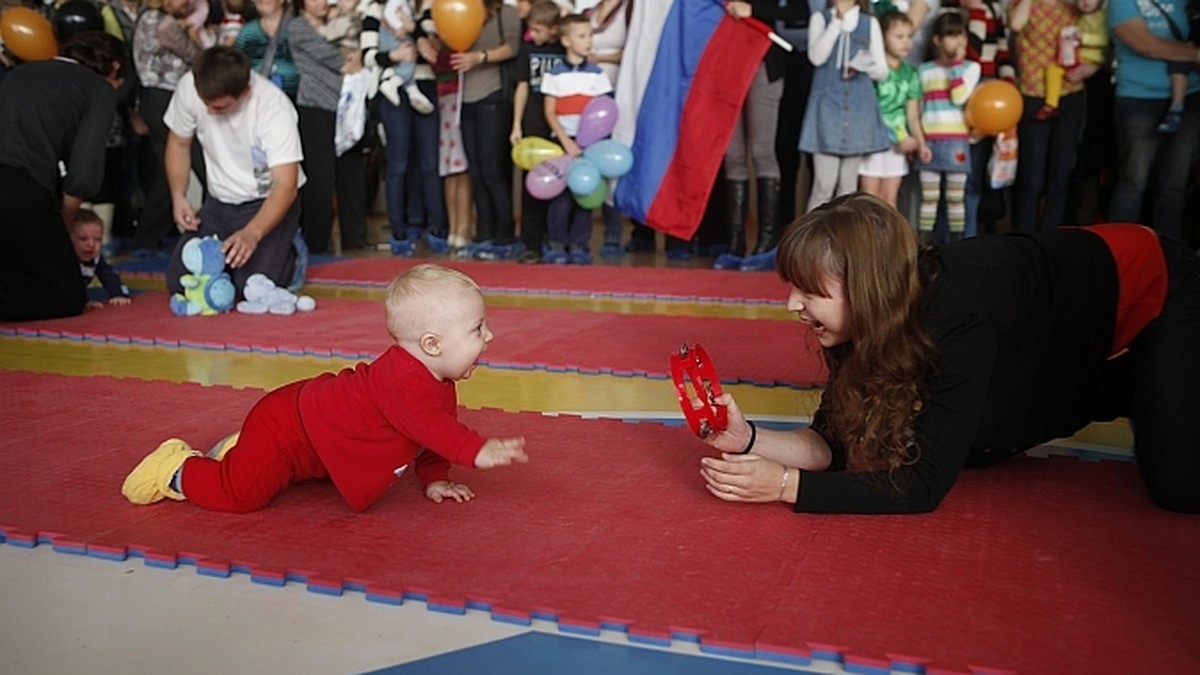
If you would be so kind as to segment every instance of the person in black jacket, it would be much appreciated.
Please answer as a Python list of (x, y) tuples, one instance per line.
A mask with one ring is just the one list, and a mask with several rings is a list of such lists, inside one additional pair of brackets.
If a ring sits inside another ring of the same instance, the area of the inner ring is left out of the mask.
[(782, 237), (777, 260), (779, 275), (793, 286), (788, 304), (822, 346), (831, 375), (810, 429), (789, 432), (758, 429), (745, 419), (730, 395), (716, 400), (728, 406), (729, 428), (706, 439), (722, 456), (702, 459), (702, 473), (712, 494), (729, 501), (788, 501), (799, 512), (910, 513), (935, 509), (965, 466), (984, 466), (1047, 441), (1072, 434), (1093, 421), (1129, 416), (1134, 426), (1137, 467), (1152, 499), (1165, 510), (1200, 514), (1200, 407), (1195, 403), (1200, 384), (1200, 258), (1182, 244), (1140, 225), (1122, 224), (1063, 229), (1056, 232), (982, 237), (919, 250), (912, 229), (899, 213), (879, 199), (860, 193), (833, 200), (790, 225)]
[[(79, 278), (79, 266), (67, 230), (83, 200), (94, 196), (103, 184), (106, 146), (117, 103), (117, 89), (123, 80), (125, 49), (120, 40), (101, 31), (80, 32), (63, 46), (60, 58), (21, 64), (7, 74), (0, 85), (0, 320), (13, 321), (74, 316), (84, 311), (86, 295)], [(67, 168), (60, 177), (60, 162)]]

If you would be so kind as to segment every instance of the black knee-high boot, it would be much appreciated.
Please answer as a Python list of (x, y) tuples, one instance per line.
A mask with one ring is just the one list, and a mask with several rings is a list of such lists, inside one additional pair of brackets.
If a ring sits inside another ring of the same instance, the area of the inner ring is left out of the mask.
[(756, 244), (753, 250), (753, 254), (761, 254), (773, 250), (776, 246), (781, 233), (779, 225), (780, 199), (780, 180), (776, 178), (760, 178), (757, 182), (757, 201), (758, 228)]
[(780, 180), (776, 178), (758, 178), (757, 183), (757, 215), (758, 227), (755, 245), (751, 253), (745, 257), (738, 268), (744, 271), (769, 271), (775, 268), (774, 254), (781, 232), (779, 223), (780, 201)]
[(713, 265), (713, 269), (736, 269), (740, 264), (745, 253), (745, 227), (748, 208), (749, 182), (745, 181), (725, 180), (728, 229), (729, 233), (729, 246), (727, 251), (716, 258)]

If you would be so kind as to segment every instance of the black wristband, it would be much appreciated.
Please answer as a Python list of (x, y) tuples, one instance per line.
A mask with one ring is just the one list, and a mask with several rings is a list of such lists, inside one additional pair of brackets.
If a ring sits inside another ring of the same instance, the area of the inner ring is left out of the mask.
[(747, 454), (752, 450), (755, 444), (757, 435), (757, 428), (753, 421), (749, 420), (745, 420), (751, 431), (750, 440), (744, 449), (736, 454)]

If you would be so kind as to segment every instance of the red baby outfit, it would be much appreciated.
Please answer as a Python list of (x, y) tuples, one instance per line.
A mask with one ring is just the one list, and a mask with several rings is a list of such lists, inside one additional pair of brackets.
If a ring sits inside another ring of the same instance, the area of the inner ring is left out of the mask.
[(221, 462), (198, 456), (185, 461), (180, 485), (187, 500), (207, 509), (243, 512), (261, 509), (290, 484), (306, 479), (330, 477), (348, 506), (362, 512), (383, 495), (400, 474), (411, 466), (423, 485), (447, 479), (450, 462), (471, 467), (486, 439), (458, 421), (455, 382), (437, 380), (424, 364), (399, 347), (392, 347), (375, 361), (291, 384), (269, 393), (250, 410), (238, 441)]

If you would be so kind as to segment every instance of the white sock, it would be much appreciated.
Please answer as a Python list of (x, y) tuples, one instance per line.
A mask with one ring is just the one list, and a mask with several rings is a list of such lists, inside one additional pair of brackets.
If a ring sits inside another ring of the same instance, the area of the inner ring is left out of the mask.
[(379, 87), (379, 91), (393, 106), (399, 106), (401, 103), (399, 92), (401, 81), (397, 78), (393, 77), (382, 82)]

